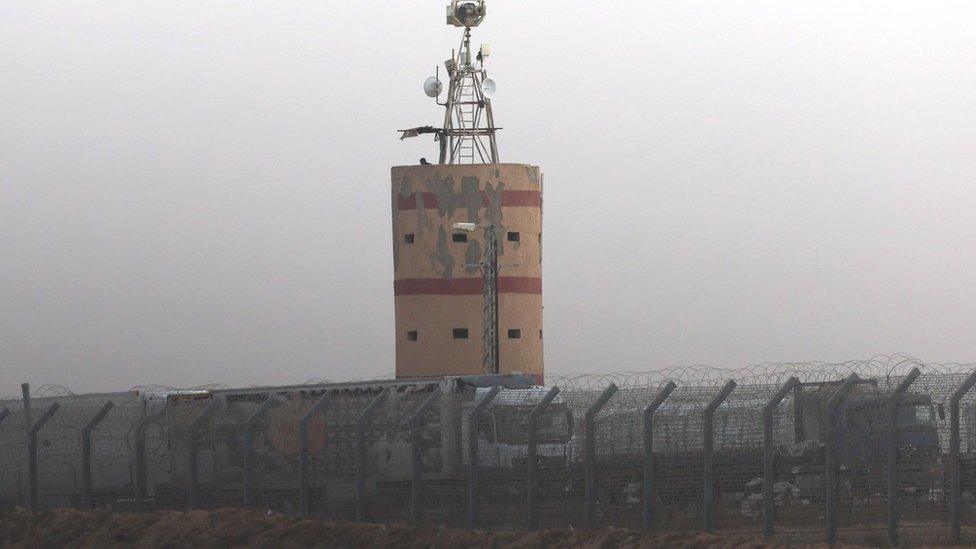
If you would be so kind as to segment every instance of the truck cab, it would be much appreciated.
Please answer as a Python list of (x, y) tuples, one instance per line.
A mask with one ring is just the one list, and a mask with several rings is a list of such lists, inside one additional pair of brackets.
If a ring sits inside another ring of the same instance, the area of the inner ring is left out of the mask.
[[(889, 394), (879, 391), (875, 380), (867, 380), (854, 388), (838, 407), (835, 431), (839, 463), (845, 465), (875, 461), (887, 451), (889, 424)], [(914, 455), (924, 454), (929, 457), (937, 458), (940, 451), (937, 422), (944, 418), (944, 409), (933, 404), (930, 394), (908, 394), (903, 396), (897, 412), (898, 448)], [(824, 415), (827, 400), (836, 388), (836, 383), (820, 384), (811, 390), (804, 388), (797, 400), (797, 442), (814, 440), (825, 443)]]
[[(527, 429), (529, 413), (548, 393), (549, 387), (533, 387), (525, 389), (502, 389), (489, 406), (482, 414), (477, 428), (478, 436), (478, 460), (482, 467), (505, 469), (524, 469), (528, 453)], [(538, 418), (538, 464), (544, 468), (567, 467), (572, 463), (575, 453), (573, 442), (574, 425), (572, 412), (558, 395)], [(488, 392), (489, 388), (477, 388), (474, 401), (466, 404), (461, 424), (462, 462), (468, 464), (468, 410)]]

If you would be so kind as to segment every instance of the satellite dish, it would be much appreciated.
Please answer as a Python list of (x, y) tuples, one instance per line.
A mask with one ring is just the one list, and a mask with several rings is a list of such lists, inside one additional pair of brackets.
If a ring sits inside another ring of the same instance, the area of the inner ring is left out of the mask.
[(486, 73), (486, 75), (482, 82), (482, 91), (485, 97), (490, 98), (494, 96), (497, 90), (497, 86), (495, 81), (492, 75)]
[(430, 77), (424, 81), (423, 87), (425, 94), (429, 97), (433, 98), (437, 98), (440, 94), (442, 90), (442, 84), (440, 80), (436, 77)]

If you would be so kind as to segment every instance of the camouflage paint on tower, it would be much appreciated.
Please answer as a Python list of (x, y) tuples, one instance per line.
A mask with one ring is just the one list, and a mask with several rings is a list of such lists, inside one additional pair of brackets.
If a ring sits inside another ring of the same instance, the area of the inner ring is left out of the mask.
[[(480, 270), (466, 265), (481, 262), (484, 247), (482, 230), (471, 233), (453, 231), (453, 223), (472, 222), (497, 227), (499, 244), (499, 319), (500, 373), (519, 372), (534, 375), (540, 384), (543, 378), (541, 251), (542, 237), (542, 187), (539, 167), (520, 164), (504, 164), (432, 165), (392, 167), (393, 252), (396, 329), (396, 374), (398, 378), (483, 373), (483, 282)], [(467, 338), (460, 337), (467, 329)]]

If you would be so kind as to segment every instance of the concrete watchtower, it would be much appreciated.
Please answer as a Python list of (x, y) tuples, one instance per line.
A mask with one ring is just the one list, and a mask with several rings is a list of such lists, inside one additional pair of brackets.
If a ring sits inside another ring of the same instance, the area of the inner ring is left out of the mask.
[(443, 103), (440, 99), (443, 89), (438, 76), (427, 79), (424, 91), (446, 109), (443, 127), (425, 126), (402, 131), (401, 139), (431, 133), (439, 144), (439, 163), (392, 168), (392, 196), (397, 378), (447, 375), (519, 372), (534, 375), (538, 383), (543, 383), (542, 270), (542, 177), (538, 166), (499, 163), (491, 101), (496, 86), (483, 67), (490, 50), (483, 44), (473, 60), (470, 45), (471, 28), (479, 25), (485, 14), (484, 1), (453, 0), (448, 7), (448, 24), (465, 28), (461, 46), (445, 64), (451, 80)]

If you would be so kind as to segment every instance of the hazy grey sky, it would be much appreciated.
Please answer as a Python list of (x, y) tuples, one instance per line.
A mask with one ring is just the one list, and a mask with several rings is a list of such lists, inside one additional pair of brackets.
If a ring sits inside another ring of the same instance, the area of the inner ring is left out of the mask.
[[(695, 363), (733, 367), (761, 361), (843, 360), (900, 351), (938, 362), (976, 359), (976, 2), (878, 1), (493, 1), (475, 40), (493, 44), (489, 67), (500, 83), (494, 103), (502, 161), (540, 164), (546, 174), (544, 276), (547, 372), (644, 370)], [(373, 377), (393, 371), (393, 312), (389, 168), (435, 154), (429, 139), (398, 142), (395, 129), (438, 122), (442, 113), (421, 91), (421, 83), (458, 43), (459, 31), (444, 25), (444, 1), (0, 1), (0, 395), (16, 393), (19, 382), (60, 383), (78, 391), (121, 389), (152, 383), (186, 386), (213, 381), (239, 385)]]

